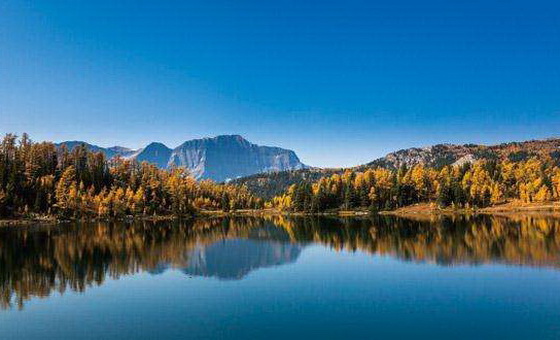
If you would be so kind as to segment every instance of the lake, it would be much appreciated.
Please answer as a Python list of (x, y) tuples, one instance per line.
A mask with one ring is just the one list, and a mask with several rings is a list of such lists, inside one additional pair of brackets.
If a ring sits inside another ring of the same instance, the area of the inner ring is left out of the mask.
[(205, 218), (179, 222), (75, 223), (56, 226), (0, 227), (0, 339), (156, 339), (237, 339), (338, 338), (527, 339), (560, 339), (560, 219), (553, 216), (514, 215), (510, 216), (439, 217), (408, 219), (392, 217), (342, 218), (267, 217)]

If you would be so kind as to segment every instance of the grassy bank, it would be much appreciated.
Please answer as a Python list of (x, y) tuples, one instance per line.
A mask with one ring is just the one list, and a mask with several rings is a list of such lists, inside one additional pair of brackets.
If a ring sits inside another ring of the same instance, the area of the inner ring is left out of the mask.
[(460, 214), (494, 214), (517, 213), (531, 213), (560, 212), (560, 202), (525, 203), (519, 202), (509, 202), (505, 203), (483, 208), (442, 208), (434, 203), (422, 203), (409, 206), (390, 211), (383, 211), (379, 214), (404, 216), (411, 215), (437, 215)]

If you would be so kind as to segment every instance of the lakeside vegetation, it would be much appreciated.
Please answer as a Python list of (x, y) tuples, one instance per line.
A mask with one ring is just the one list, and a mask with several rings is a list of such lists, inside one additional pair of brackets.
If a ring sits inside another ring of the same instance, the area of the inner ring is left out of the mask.
[(266, 206), (286, 211), (314, 213), (337, 210), (354, 210), (387, 211), (422, 203), (430, 203), (441, 208), (472, 210), (509, 203), (511, 207), (528, 203), (537, 204), (560, 200), (560, 170), (558, 158), (540, 156), (531, 158), (496, 160), (481, 160), (460, 165), (449, 165), (439, 168), (429, 167), (419, 164), (411, 167), (401, 166), (397, 171), (380, 167), (363, 171), (348, 170), (341, 174), (334, 174), (314, 182), (304, 182), (291, 185), (286, 193), (275, 197)]
[(115, 218), (126, 216), (152, 216), (157, 215), (190, 216), (203, 209), (226, 211), (240, 209), (258, 209), (262, 207), (262, 200), (254, 196), (243, 186), (220, 184), (209, 181), (197, 181), (182, 169), (162, 170), (151, 164), (132, 161), (119, 158), (107, 160), (102, 153), (89, 151), (83, 144), (69, 150), (64, 146), (58, 147), (50, 142), (35, 143), (25, 134), (20, 138), (12, 134), (7, 134), (0, 143), (0, 218), (43, 216), (55, 216), (59, 218), (75, 218), (84, 217)]

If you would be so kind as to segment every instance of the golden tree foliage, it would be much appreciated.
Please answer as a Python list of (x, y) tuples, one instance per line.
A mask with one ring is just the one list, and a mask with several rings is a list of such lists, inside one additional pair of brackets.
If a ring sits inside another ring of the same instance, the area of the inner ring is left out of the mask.
[[(285, 194), (275, 197), (267, 205), (283, 210), (302, 211), (303, 205), (308, 207), (305, 211), (318, 212), (331, 209), (368, 208), (373, 210), (392, 209), (420, 202), (436, 202), (443, 206), (468, 207), (484, 207), (509, 201), (532, 202), (546, 202), (560, 199), (560, 170), (554, 160), (549, 157), (534, 157), (521, 161), (513, 162), (508, 159), (502, 160), (481, 160), (459, 166), (445, 166), (439, 169), (417, 165), (410, 168), (403, 167), (397, 170), (391, 170), (379, 167), (362, 171), (345, 171), (342, 175), (338, 174), (323, 178), (312, 184), (312, 190), (308, 192), (302, 188), (305, 184), (292, 185)], [(302, 201), (310, 202), (306, 206)]]

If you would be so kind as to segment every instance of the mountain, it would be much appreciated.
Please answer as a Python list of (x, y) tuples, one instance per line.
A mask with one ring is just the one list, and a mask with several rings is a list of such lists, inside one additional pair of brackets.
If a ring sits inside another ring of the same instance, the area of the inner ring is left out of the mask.
[(293, 151), (275, 147), (261, 146), (251, 143), (239, 135), (225, 135), (212, 138), (199, 139), (188, 141), (173, 150), (169, 165), (188, 168), (195, 178), (208, 178), (221, 181), (263, 172), (279, 171), (291, 169), (301, 169), (305, 167)]
[(172, 154), (172, 150), (163, 144), (158, 142), (153, 142), (144, 148), (137, 151), (131, 158), (135, 159), (140, 162), (145, 161), (154, 164), (160, 168), (167, 168), (171, 154)]
[(161, 168), (184, 167), (197, 179), (211, 179), (219, 182), (259, 173), (307, 168), (293, 151), (276, 147), (262, 146), (251, 143), (239, 135), (223, 135), (212, 138), (197, 139), (188, 141), (173, 149), (169, 148), (162, 143), (154, 142), (139, 150), (135, 150), (118, 146), (107, 148), (79, 141), (70, 141), (57, 144), (57, 146), (65, 145), (70, 150), (83, 143), (90, 151), (101, 152), (109, 159), (118, 156), (128, 159), (134, 159), (141, 162), (145, 161), (155, 164)]
[[(422, 164), (429, 167), (440, 168), (447, 165), (461, 165), (479, 160), (503, 160), (507, 159), (514, 162), (521, 161), (534, 156), (543, 157), (551, 157), (560, 163), (560, 137), (543, 140), (534, 140), (522, 142), (513, 142), (487, 146), (486, 145), (470, 144), (459, 145), (451, 144), (440, 144), (428, 147), (403, 149), (393, 152), (366, 164), (350, 168), (352, 170), (362, 171), (378, 167), (392, 169), (397, 169), (404, 165), (410, 167), (418, 164)], [(343, 173), (346, 169), (327, 169), (307, 168), (309, 169), (257, 174), (233, 180), (234, 184), (246, 185), (251, 192), (265, 199), (269, 199), (284, 192), (290, 185), (305, 182), (314, 182), (321, 178)]]

